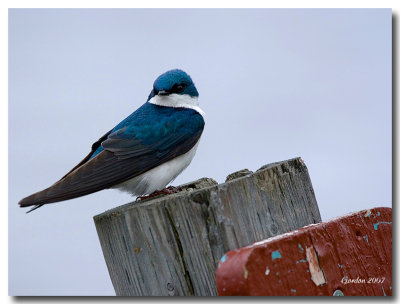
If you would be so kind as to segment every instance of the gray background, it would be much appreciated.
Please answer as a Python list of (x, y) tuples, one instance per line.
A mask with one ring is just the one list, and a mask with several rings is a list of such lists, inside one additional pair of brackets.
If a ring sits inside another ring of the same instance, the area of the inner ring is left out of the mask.
[(132, 197), (114, 190), (107, 190), (74, 200), (46, 206), (28, 215), (16, 205), (20, 199), (50, 185), (61, 177), (87, 154), (93, 142), (146, 101), (155, 77), (169, 69), (181, 67), (191, 75), (199, 91), (201, 107), (206, 113), (206, 126), (197, 154), (192, 163), (175, 181), (175, 186), (207, 175), (222, 183), (230, 172), (245, 168), (255, 170), (265, 164), (301, 156), (308, 167), (323, 220), (375, 206), (391, 206), (391, 123), (391, 30), (392, 14), (390, 9), (349, 10), (160, 10), (126, 9), (122, 10), (21, 9), (9, 11), (9, 295), (114, 295), (113, 290), (99, 244), (92, 217), (110, 208), (132, 201)]

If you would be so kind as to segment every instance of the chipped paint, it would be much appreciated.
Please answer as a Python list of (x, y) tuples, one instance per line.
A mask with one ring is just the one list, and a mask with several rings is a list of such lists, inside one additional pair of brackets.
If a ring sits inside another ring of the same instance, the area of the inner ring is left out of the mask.
[(296, 293), (296, 289), (290, 289), (291, 292)]
[(320, 223), (312, 223), (314, 224), (310, 224), (302, 227), (302, 229), (307, 228), (308, 228), (320, 225)]
[(303, 259), (296, 261), (296, 264), (304, 262), (309, 262), (305, 259)]
[(338, 289), (334, 291), (333, 296), (344, 296), (343, 292), (339, 289)]
[(378, 222), (374, 224), (373, 223), (374, 229), (374, 230), (378, 230), (378, 226), (381, 224), (392, 224), (392, 222)]
[[(388, 247), (382, 242), (383, 238), (390, 239), (392, 224), (378, 224), (380, 222), (392, 222), (389, 210), (383, 209), (378, 217), (376, 208), (373, 208), (369, 217), (365, 217), (367, 210), (362, 211), (352, 218), (344, 218), (342, 222), (326, 224), (326, 228), (322, 229), (322, 223), (316, 228), (312, 227), (311, 231), (304, 231), (300, 228), (297, 234), (289, 236), (288, 240), (277, 238), (275, 243), (264, 242), (257, 248), (246, 249), (242, 254), (242, 264), (229, 253), (228, 259), (219, 270), (224, 276), (220, 275), (219, 280), (218, 292), (222, 291), (224, 280), (231, 284), (232, 291), (227, 286), (223, 295), (285, 295), (297, 296), (297, 289), (299, 289), (299, 295), (333, 295), (334, 291), (343, 289), (344, 295), (378, 295), (383, 296), (384, 292), (389, 297), (392, 293), (390, 277), (386, 271), (391, 270), (387, 263), (383, 263), (378, 270), (379, 263), (375, 263), (378, 275), (386, 278), (385, 284), (370, 284), (369, 289), (359, 284), (343, 286), (337, 283), (346, 275), (350, 275), (349, 271), (359, 267), (357, 274), (369, 277), (368, 268), (362, 267), (365, 261), (372, 266), (374, 254), (380, 255), (383, 251), (375, 249)], [(310, 250), (315, 252), (317, 263), (316, 271), (320, 276), (322, 282), (318, 282), (318, 276), (313, 272), (310, 256)], [(234, 273), (237, 277), (236, 283), (231, 281), (229, 272), (225, 272), (227, 264), (232, 262), (236, 269)], [(357, 256), (349, 253), (354, 252), (355, 248), (359, 250), (369, 258), (360, 262)], [(325, 236), (328, 228), (331, 238), (332, 246), (326, 246), (327, 240)], [(272, 260), (273, 251), (279, 251), (281, 258)], [(244, 277), (244, 267), (249, 267), (247, 280)], [(385, 249), (383, 259), (389, 257)], [(346, 263), (346, 269), (339, 262)], [(374, 222), (376, 225), (378, 229), (374, 231)], [(308, 251), (306, 255), (306, 247), (311, 247)], [(345, 235), (346, 241), (342, 242)], [(371, 244), (368, 243), (371, 236)]]
[[(255, 246), (262, 245), (267, 245), (267, 244), (277, 240), (280, 239), (290, 236), (291, 236), (298, 233), (298, 230), (293, 230), (295, 231), (292, 231), (274, 236), (262, 241), (257, 242), (242, 248), (251, 248)], [(319, 225), (317, 224), (312, 224), (309, 226), (314, 225)], [(303, 228), (305, 228), (304, 226)]]
[(377, 214), (377, 216), (380, 216), (380, 211), (378, 211)]
[(319, 286), (325, 283), (326, 283), (326, 279), (324, 275), (323, 270), (320, 268), (316, 251), (315, 251), (314, 247), (306, 247), (306, 255), (307, 259), (309, 262), (309, 268), (311, 275), (311, 279), (315, 284), (315, 285)]
[(371, 211), (372, 210), (368, 209), (365, 214), (364, 217), (370, 217), (371, 215)]
[(221, 262), (224, 263), (225, 262), (227, 258), (225, 254), (223, 257), (222, 255)]
[(384, 286), (381, 286), (383, 293), (384, 296), (387, 296), (383, 287)]
[(248, 271), (244, 266), (244, 279), (247, 279), (248, 277)]
[(281, 254), (280, 254), (279, 250), (275, 250), (277, 251), (273, 251), (271, 254), (272, 261), (273, 260), (279, 258), (281, 258)]

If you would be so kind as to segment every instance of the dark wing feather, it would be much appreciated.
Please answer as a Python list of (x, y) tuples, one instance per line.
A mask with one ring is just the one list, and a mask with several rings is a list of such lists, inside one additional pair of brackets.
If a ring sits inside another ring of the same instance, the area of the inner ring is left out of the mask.
[[(161, 121), (150, 127), (159, 130), (161, 123), (165, 130), (156, 136), (138, 134), (127, 128), (123, 127), (113, 132), (109, 132), (93, 145), (91, 153), (60, 180), (50, 187), (34, 194), (20, 201), (20, 207), (44, 204), (67, 200), (109, 188), (141, 174), (163, 163), (187, 152), (196, 144), (200, 137), (204, 127), (204, 119), (194, 110), (185, 109), (186, 113), (179, 113), (183, 110), (173, 113), (168, 117), (167, 122)], [(91, 159), (91, 155), (101, 144), (104, 150)], [(145, 134), (154, 134), (154, 132), (149, 132)]]
[(93, 154), (98, 148), (101, 144), (107, 137), (112, 131), (113, 130), (110, 130), (97, 141), (96, 142), (92, 144), (91, 152), (80, 162), (67, 173), (60, 179), (62, 179), (64, 178), (76, 169), (81, 166), (89, 160)]

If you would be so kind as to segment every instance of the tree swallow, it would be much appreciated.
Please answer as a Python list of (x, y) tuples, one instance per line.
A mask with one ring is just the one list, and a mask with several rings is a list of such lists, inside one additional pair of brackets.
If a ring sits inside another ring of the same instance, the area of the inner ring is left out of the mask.
[(204, 126), (204, 112), (198, 107), (198, 92), (190, 76), (182, 70), (174, 69), (159, 76), (155, 81), (147, 102), (94, 143), (89, 154), (62, 178), (50, 187), (22, 199), (19, 203), (20, 207), (35, 206), (29, 212), (46, 204), (67, 200), (99, 191), (104, 189), (115, 188), (125, 191), (137, 196), (141, 196), (161, 190), (171, 182), (189, 165), (195, 154)]

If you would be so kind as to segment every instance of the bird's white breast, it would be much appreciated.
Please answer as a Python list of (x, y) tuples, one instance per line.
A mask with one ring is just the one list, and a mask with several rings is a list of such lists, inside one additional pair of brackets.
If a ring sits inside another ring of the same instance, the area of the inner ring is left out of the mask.
[(200, 139), (188, 152), (162, 164), (140, 175), (122, 183), (113, 187), (119, 190), (124, 191), (137, 196), (141, 196), (146, 194), (150, 194), (155, 191), (159, 191), (163, 189), (171, 182), (189, 165), (193, 158), (196, 152)]

